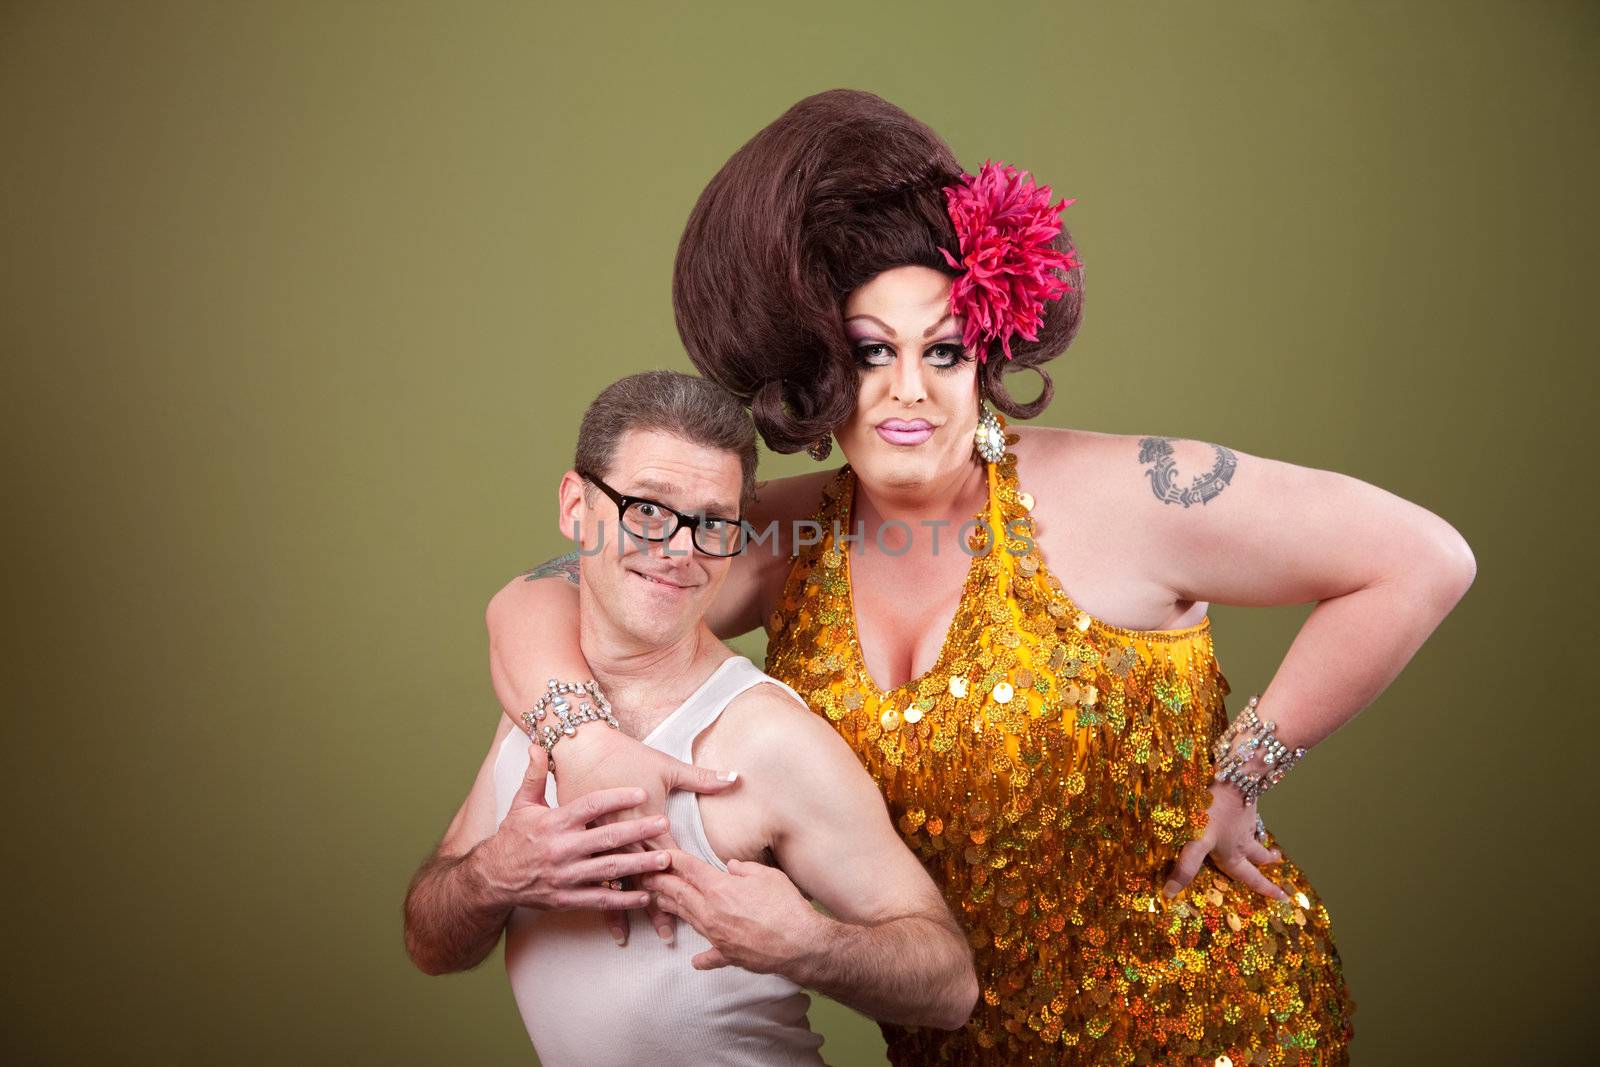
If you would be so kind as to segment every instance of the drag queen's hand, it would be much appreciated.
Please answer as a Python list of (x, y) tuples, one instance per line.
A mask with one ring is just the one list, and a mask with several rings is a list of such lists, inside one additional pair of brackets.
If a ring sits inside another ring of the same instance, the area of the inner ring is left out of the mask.
[(1209, 854), (1218, 868), (1236, 882), (1273, 899), (1288, 900), (1288, 894), (1265, 876), (1258, 866), (1281, 862), (1281, 854), (1256, 840), (1257, 814), (1255, 805), (1245, 803), (1237, 790), (1226, 783), (1214, 783), (1211, 788), (1212, 799), (1207, 824), (1202, 835), (1183, 848), (1163, 889), (1165, 897), (1174, 897), (1191, 883)]
[[(718, 771), (686, 764), (600, 723), (582, 725), (574, 736), (561, 741), (555, 748), (557, 795), (561, 806), (591, 792), (635, 785), (646, 790), (646, 801), (636, 808), (604, 817), (601, 822), (627, 820), (665, 814), (667, 793), (678, 788), (705, 795), (720, 793), (734, 786), (738, 773)], [(661, 939), (671, 944), (675, 937), (674, 918), (652, 905), (645, 912)], [(629, 926), (626, 913), (612, 911), (604, 914), (612, 936), (619, 946), (626, 944)], [(651, 839), (630, 847), (630, 851), (677, 848), (669, 829)]]
[(727, 874), (691, 854), (673, 850), (671, 871), (646, 873), (639, 878), (641, 886), (651, 891), (662, 910), (685, 919), (714, 946), (690, 960), (695, 969), (708, 970), (733, 965), (757, 973), (786, 973), (792, 963), (814, 949), (821, 918), (784, 872), (755, 862), (729, 860)]

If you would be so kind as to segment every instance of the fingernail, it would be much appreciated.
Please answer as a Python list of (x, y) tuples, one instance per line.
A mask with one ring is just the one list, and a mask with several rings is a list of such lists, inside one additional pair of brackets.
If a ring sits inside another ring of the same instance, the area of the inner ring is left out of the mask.
[(657, 927), (657, 932), (662, 941), (669, 945), (675, 944), (675, 935), (670, 926), (663, 925)]
[(1177, 895), (1181, 890), (1181, 886), (1175, 881), (1167, 881), (1163, 888), (1163, 895), (1169, 899)]
[(647, 799), (647, 795), (644, 790), (638, 789), (633, 790), (633, 798), (635, 803), (642, 803)]
[(735, 782), (738, 777), (738, 771), (725, 771), (718, 773), (717, 780), (722, 782), (729, 783)]
[(656, 865), (658, 869), (666, 869), (670, 863), (670, 856), (663, 852), (658, 855), (656, 859)]
[(659, 817), (654, 820), (653, 825), (655, 829), (665, 829), (668, 824), (668, 820), (664, 817)]
[(620, 930), (615, 928), (611, 928), (611, 936), (618, 947), (624, 946), (626, 939), (624, 933)]

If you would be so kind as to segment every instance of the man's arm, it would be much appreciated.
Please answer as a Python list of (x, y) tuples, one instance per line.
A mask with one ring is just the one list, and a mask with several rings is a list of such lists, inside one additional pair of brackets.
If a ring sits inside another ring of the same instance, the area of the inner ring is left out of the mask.
[[(966, 1023), (979, 992), (969, 946), (931, 880), (894, 831), (880, 794), (852, 752), (825, 722), (773, 687), (762, 686), (735, 701), (750, 730), (740, 756), (750, 769), (743, 779), (770, 819), (770, 842), (783, 871), (734, 860), (727, 874), (675, 851), (673, 872), (647, 876), (643, 884), (659, 893), (663, 908), (683, 916), (715, 946), (695, 960), (697, 968), (733, 964), (750, 970), (779, 973), (884, 1022), (954, 1029)], [(802, 892), (829, 909), (821, 915), (805, 901)]]
[(520, 906), (544, 909), (625, 909), (645, 906), (647, 894), (599, 888), (596, 883), (663, 868), (671, 861), (667, 852), (651, 851), (606, 855), (664, 832), (665, 818), (652, 817), (585, 829), (591, 820), (638, 805), (644, 798), (642, 789), (628, 788), (591, 793), (570, 805), (551, 810), (544, 801), (547, 762), (542, 747), (532, 745), (528, 771), (504, 821), (496, 828), (493, 778), (495, 758), (511, 724), (503, 719), (471, 789), (434, 852), (413, 877), (404, 906), (406, 949), (418, 968), (431, 975), (473, 968), (491, 953), (513, 908)]

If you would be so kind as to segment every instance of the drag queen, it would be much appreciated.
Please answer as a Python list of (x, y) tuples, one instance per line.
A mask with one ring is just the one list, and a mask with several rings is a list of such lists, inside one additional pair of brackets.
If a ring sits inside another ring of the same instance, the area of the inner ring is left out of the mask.
[[(1202, 442), (1018, 425), (1055, 401), (1062, 422), (1091, 421), (1096, 376), (1071, 372), (1058, 393), (1044, 365), (1067, 348), (1080, 322), (1083, 266), (1050, 190), (1009, 165), (987, 163), (968, 174), (930, 128), (873, 94), (837, 90), (802, 100), (740, 149), (711, 181), (691, 214), (678, 255), (673, 292), (681, 337), (698, 369), (746, 400), (769, 447), (824, 459), (836, 442), (846, 465), (766, 484), (746, 515), (758, 536), (737, 561), (708, 620), (722, 637), (766, 627), (768, 672), (795, 688), (847, 741), (877, 781), (902, 835), (938, 883), (973, 947), (983, 995), (959, 1032), (884, 1027), (894, 1064), (1346, 1063), (1352, 1012), (1326, 907), (1259, 818), (1256, 802), (1324, 738), (1381, 694), (1471, 584), (1475, 562), (1460, 535), (1436, 516), (1367, 483)], [(512, 582), (489, 611), (497, 687), (509, 709), (552, 677), (577, 674), (575, 592), (565, 582)], [(1317, 602), (1273, 676), (1250, 681), (1260, 695), (1234, 701), (1215, 654), (1207, 604), (1276, 605)], [(577, 746), (562, 771), (594, 788), (641, 771), (621, 756), (583, 768)], [(1009, 376), (1027, 369), (1043, 384), (1033, 401), (1015, 399)], [(1180, 352), (1131, 356), (1125, 371), (1178, 365)], [(1250, 411), (1232, 414), (1248, 438)]]

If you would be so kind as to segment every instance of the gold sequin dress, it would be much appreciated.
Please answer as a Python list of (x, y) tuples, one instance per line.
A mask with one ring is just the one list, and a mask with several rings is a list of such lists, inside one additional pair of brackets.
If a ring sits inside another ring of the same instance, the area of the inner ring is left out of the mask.
[(769, 627), (768, 673), (792, 686), (834, 724), (879, 784), (903, 838), (938, 884), (973, 946), (982, 995), (971, 1020), (958, 1032), (883, 1026), (893, 1064), (1346, 1064), (1352, 1011), (1326, 911), (1302, 873), (1288, 861), (1267, 870), (1293, 899), (1276, 903), (1235, 884), (1208, 863), (1184, 893), (1167, 902), (1159, 891), (1180, 848), (1200, 833), (1210, 801), (1211, 743), (1225, 726), (1227, 684), (1214, 657), (1209, 621), (1179, 631), (1133, 631), (1104, 624), (1075, 607), (1032, 543), (1031, 499), (1018, 491), (1014, 454), (988, 467), (989, 498), (984, 513), (963, 532), (975, 552), (958, 609), (932, 670), (889, 692), (879, 692), (864, 666), (855, 631), (848, 554), (835, 540), (850, 531), (855, 476), (847, 466), (829, 483), (816, 516), (824, 540), (797, 555)]

